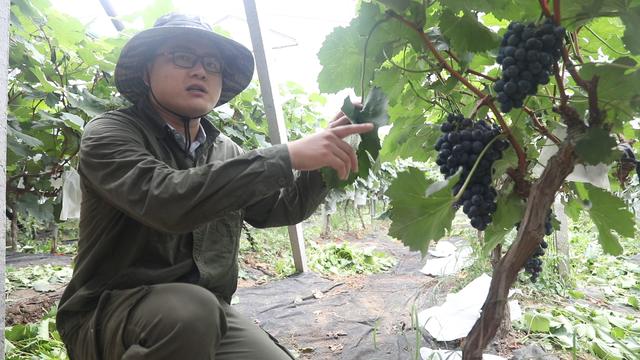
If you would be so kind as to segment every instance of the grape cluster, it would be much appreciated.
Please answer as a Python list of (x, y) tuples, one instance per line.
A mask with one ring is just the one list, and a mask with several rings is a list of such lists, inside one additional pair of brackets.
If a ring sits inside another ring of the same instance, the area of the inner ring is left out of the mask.
[[(462, 167), (462, 172), (459, 182), (453, 186), (454, 195), (459, 192), (481, 153), (492, 139), (500, 134), (499, 127), (491, 126), (482, 120), (475, 122), (457, 114), (449, 114), (446, 122), (441, 125), (442, 136), (436, 141), (435, 148), (439, 153), (436, 163), (440, 166), (440, 172), (447, 178), (453, 175)], [(456, 206), (463, 208), (463, 212), (469, 217), (471, 225), (478, 230), (484, 230), (492, 220), (492, 215), (496, 210), (495, 200), (497, 193), (491, 185), (492, 179), (492, 166), (494, 162), (502, 157), (502, 153), (508, 146), (508, 142), (504, 140), (496, 140), (479, 161), (478, 166), (474, 172), (469, 183)]]
[[(524, 269), (526, 273), (530, 274), (530, 278), (531, 282), (535, 283), (539, 277), (542, 270), (542, 263), (541, 257), (545, 254), (545, 250), (548, 246), (548, 243), (543, 239), (536, 249), (532, 257), (528, 259), (524, 266)], [(545, 235), (548, 236), (553, 233), (553, 229), (551, 221), (552, 213), (550, 209), (545, 220)], [(519, 222), (516, 227), (519, 228)]]
[(635, 165), (636, 173), (640, 182), (640, 160), (637, 160), (633, 151), (633, 149), (629, 143), (623, 143), (618, 146), (623, 152), (621, 160), (622, 164), (628, 164), (631, 166)]
[(532, 23), (527, 24), (512, 22), (504, 35), (496, 62), (502, 66), (502, 77), (494, 83), (494, 89), (497, 93), (497, 99), (500, 103), (502, 112), (507, 113), (513, 108), (522, 108), (525, 96), (537, 94), (538, 85), (545, 85), (549, 83), (549, 77), (552, 71), (552, 65), (559, 60), (565, 32), (563, 27), (554, 25), (553, 21), (549, 19), (538, 27)]

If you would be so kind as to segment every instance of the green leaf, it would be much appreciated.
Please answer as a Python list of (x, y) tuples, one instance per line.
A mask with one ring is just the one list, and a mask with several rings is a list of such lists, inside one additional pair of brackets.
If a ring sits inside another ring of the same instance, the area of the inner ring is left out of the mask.
[(640, 54), (640, 7), (636, 7), (620, 16), (625, 26), (625, 30), (622, 39), (624, 43), (626, 48), (631, 52), (635, 54)]
[(599, 241), (605, 253), (616, 255), (621, 254), (623, 249), (619, 243), (616, 235), (614, 235), (613, 231), (622, 236), (633, 238), (635, 234), (635, 219), (633, 214), (627, 209), (627, 205), (623, 200), (604, 190), (598, 188), (590, 184), (584, 184), (588, 192), (588, 196), (591, 203), (591, 207), (589, 211), (591, 218), (598, 230), (599, 234)]
[(565, 209), (565, 214), (574, 221), (578, 222), (580, 214), (583, 210), (583, 206), (581, 201), (574, 197), (569, 199), (569, 201), (565, 204), (564, 211)]
[(34, 66), (29, 68), (29, 71), (39, 80), (39, 84), (38, 88), (43, 91), (46, 92), (52, 92), (56, 90), (56, 84), (48, 80), (45, 75), (41, 68), (36, 66)]
[(381, 161), (393, 161), (398, 158), (406, 159), (411, 157), (414, 161), (425, 161), (433, 157), (437, 154), (433, 147), (438, 138), (441, 134), (439, 126), (432, 124), (425, 124), (422, 116), (411, 119), (402, 119), (405, 121), (395, 121), (389, 133), (384, 140), (380, 154)]
[(364, 123), (373, 123), (377, 129), (381, 126), (387, 125), (389, 118), (387, 112), (388, 101), (385, 95), (380, 88), (374, 87), (369, 93), (361, 110), (356, 108), (349, 97), (345, 98), (343, 106), (341, 110), (355, 123), (359, 124)]
[(609, 345), (600, 339), (597, 338), (592, 341), (592, 350), (600, 359), (607, 360), (623, 360), (623, 356), (621, 352), (615, 347)]
[(607, 120), (610, 121), (617, 118), (616, 113), (618, 111), (622, 112), (621, 116), (622, 120), (630, 120), (628, 113), (633, 105), (630, 101), (640, 96), (640, 72), (637, 61), (630, 57), (621, 57), (609, 64), (600, 64), (588, 63), (581, 67), (580, 74), (584, 79), (589, 80), (596, 76), (599, 78), (598, 85), (598, 102), (602, 109), (607, 111)]
[(608, 131), (601, 128), (593, 128), (588, 130), (584, 136), (578, 140), (575, 149), (577, 154), (584, 163), (591, 165), (596, 165), (600, 163), (608, 164), (620, 158), (619, 152), (616, 148), (617, 144), (616, 140), (612, 137)]
[(440, 240), (451, 228), (452, 222), (456, 211), (453, 206), (454, 198), (452, 194), (452, 189), (459, 179), (459, 173), (444, 181), (436, 183), (432, 183), (426, 179), (423, 172), (415, 168), (410, 168), (405, 172), (399, 173), (390, 186), (387, 193), (391, 200), (391, 215), (392, 223), (389, 231), (389, 235), (400, 240), (413, 251), (419, 250), (424, 256), (431, 240)]
[(43, 142), (40, 140), (36, 138), (23, 133), (15, 129), (10, 126), (7, 127), (8, 133), (8, 135), (14, 137), (20, 141), (22, 143), (30, 147), (39, 147), (44, 146)]
[(640, 310), (640, 303), (637, 297), (630, 295), (627, 300), (627, 304), (636, 309), (636, 310)]
[(82, 130), (84, 126), (84, 120), (80, 117), (74, 114), (63, 112), (61, 115), (61, 117), (64, 121), (66, 125), (73, 129), (77, 131), (82, 131)]
[(77, 94), (69, 92), (66, 92), (67, 99), (68, 99), (72, 106), (78, 108), (86, 113), (90, 117), (95, 117), (103, 113), (108, 110), (108, 102), (93, 95), (88, 91), (84, 89), (81, 94)]
[(498, 47), (500, 43), (500, 38), (489, 29), (480, 23), (475, 15), (469, 12), (465, 12), (463, 16), (459, 17), (448, 11), (445, 11), (440, 18), (439, 26), (445, 38), (449, 39), (451, 45), (453, 49), (460, 53), (469, 52), (480, 52), (494, 49)]
[(411, 0), (378, 0), (378, 1), (386, 6), (391, 9), (399, 13), (402, 13), (409, 7)]
[(534, 313), (525, 313), (523, 320), (527, 331), (532, 332), (548, 333), (551, 327), (549, 318), (540, 314)]
[[(385, 17), (377, 4), (363, 2), (357, 17), (352, 20), (348, 27), (337, 27), (325, 39), (322, 46), (317, 55), (322, 68), (318, 76), (318, 85), (321, 92), (333, 93), (346, 88), (354, 88), (356, 93), (362, 93), (361, 79), (365, 45), (369, 32), (377, 21)], [(372, 80), (374, 71), (386, 60), (382, 49), (387, 49), (387, 55), (392, 57), (396, 53), (389, 53), (390, 48), (399, 51), (399, 47), (389, 46), (397, 43), (401, 44), (409, 42), (415, 49), (421, 49), (421, 44), (416, 33), (397, 21), (389, 20), (377, 27), (367, 43), (366, 64), (364, 74), (365, 86)]]
[(573, 290), (573, 289), (568, 291), (569, 295), (570, 295), (575, 299), (585, 299), (586, 297), (586, 295), (582, 292), (578, 290)]
[(525, 204), (518, 195), (508, 190), (507, 195), (501, 194), (497, 200), (497, 209), (492, 222), (485, 231), (485, 241), (481, 252), (487, 257), (498, 244), (502, 244), (507, 234), (513, 230), (515, 226), (522, 218), (525, 208)]
[(50, 202), (46, 202), (43, 204), (40, 203), (40, 198), (34, 194), (28, 193), (24, 193), (18, 200), (16, 204), (17, 211), (21, 213), (25, 213), (39, 220), (44, 221), (53, 221), (53, 208)]
[(540, 12), (540, 7), (538, 3), (534, 1), (524, 0), (476, 0), (472, 1), (464, 0), (441, 0), (442, 5), (452, 12), (463, 11), (469, 11), (491, 13), (498, 19), (507, 19), (512, 20), (525, 19), (529, 20), (538, 16)]
[(373, 162), (377, 160), (381, 147), (380, 140), (378, 134), (378, 128), (387, 124), (389, 119), (387, 112), (387, 106), (388, 102), (386, 97), (379, 88), (374, 87), (367, 97), (362, 109), (356, 108), (349, 97), (345, 98), (343, 106), (341, 110), (354, 123), (360, 124), (365, 123), (370, 123), (374, 124), (374, 129), (366, 133), (360, 134), (361, 140), (356, 153), (358, 161), (358, 172), (350, 174), (349, 178), (345, 181), (340, 181), (336, 173), (333, 169), (326, 168), (322, 170), (325, 183), (331, 188), (336, 187), (343, 187), (354, 182), (357, 177), (365, 178), (369, 176), (369, 172)]

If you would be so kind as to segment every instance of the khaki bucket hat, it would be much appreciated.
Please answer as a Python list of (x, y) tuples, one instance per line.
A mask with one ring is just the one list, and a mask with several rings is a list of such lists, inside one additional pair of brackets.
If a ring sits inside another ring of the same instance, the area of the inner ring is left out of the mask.
[(152, 28), (140, 32), (131, 38), (125, 45), (120, 54), (115, 71), (115, 83), (118, 90), (125, 98), (135, 104), (148, 94), (148, 86), (143, 82), (144, 67), (157, 48), (171, 37), (183, 35), (200, 36), (210, 41), (212, 48), (222, 56), (223, 66), (221, 96), (216, 106), (226, 103), (247, 87), (252, 80), (254, 69), (254, 61), (251, 51), (244, 46), (235, 41), (214, 32), (211, 27), (199, 17), (176, 13), (170, 13), (159, 18)]

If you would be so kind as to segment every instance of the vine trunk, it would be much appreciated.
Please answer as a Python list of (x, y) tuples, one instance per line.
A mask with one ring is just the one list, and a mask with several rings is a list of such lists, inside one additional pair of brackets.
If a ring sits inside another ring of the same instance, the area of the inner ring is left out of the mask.
[(534, 252), (544, 235), (544, 225), (548, 210), (552, 205), (556, 194), (566, 178), (573, 170), (576, 160), (573, 143), (566, 141), (561, 144), (558, 151), (549, 161), (543, 173), (539, 179), (533, 186), (527, 200), (527, 207), (516, 240), (494, 269), (489, 293), (483, 305), (481, 315), (465, 340), (463, 348), (463, 360), (481, 360), (483, 351), (494, 337), (504, 318), (509, 290), (515, 281), (518, 273), (528, 259)]

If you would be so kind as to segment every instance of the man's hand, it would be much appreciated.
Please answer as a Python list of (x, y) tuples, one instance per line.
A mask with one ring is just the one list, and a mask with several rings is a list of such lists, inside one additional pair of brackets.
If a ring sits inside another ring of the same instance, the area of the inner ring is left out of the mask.
[(316, 170), (325, 167), (330, 167), (336, 170), (340, 178), (344, 180), (348, 178), (350, 171), (358, 171), (358, 164), (355, 151), (343, 138), (350, 135), (368, 132), (374, 129), (374, 124), (351, 124), (348, 118), (341, 112), (329, 123), (329, 128), (317, 133), (292, 142), (288, 143), (288, 148), (290, 155), (292, 166), (295, 169), (305, 171)]

